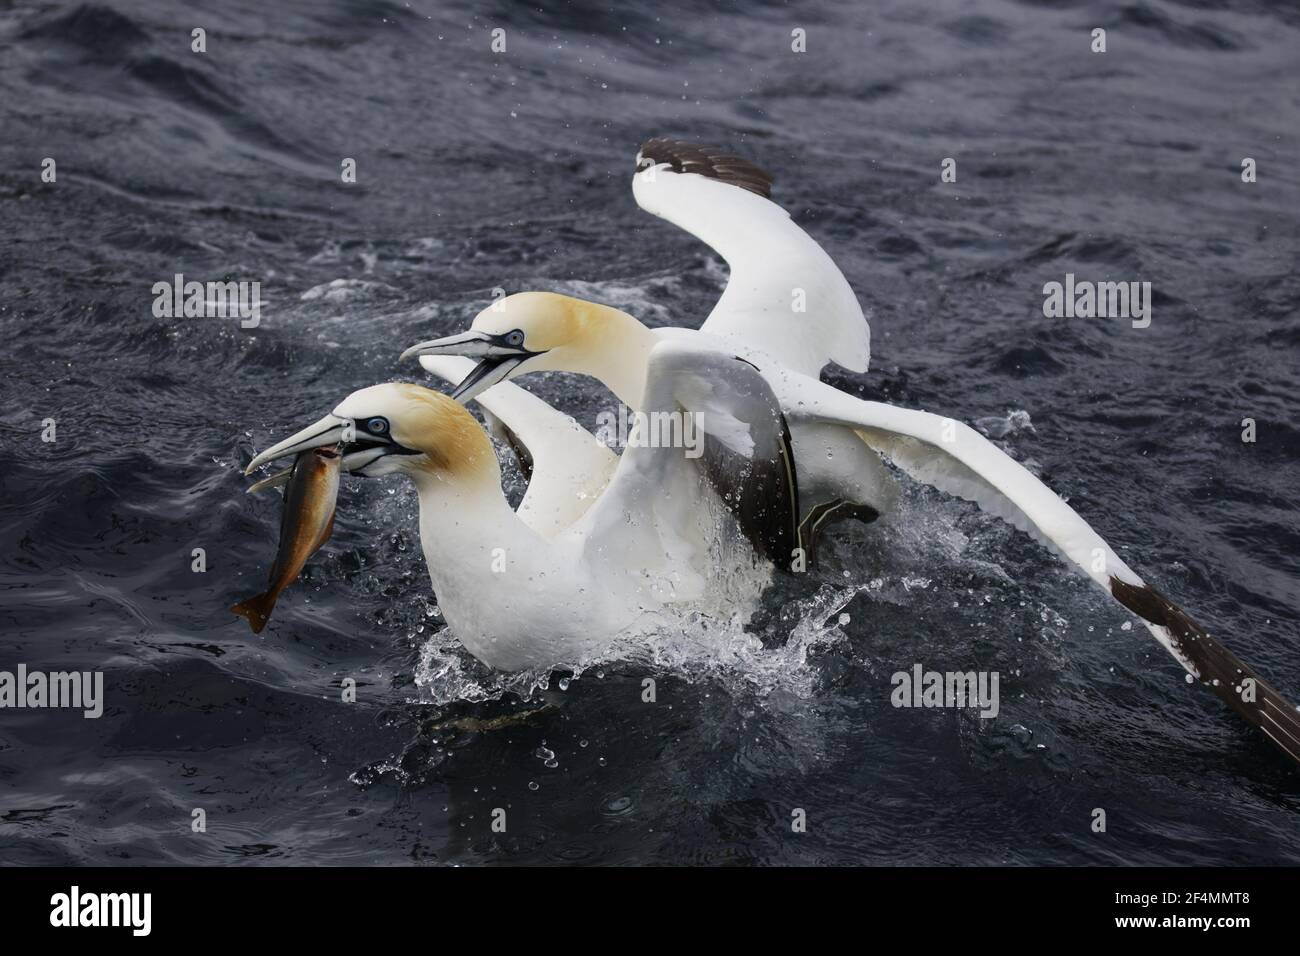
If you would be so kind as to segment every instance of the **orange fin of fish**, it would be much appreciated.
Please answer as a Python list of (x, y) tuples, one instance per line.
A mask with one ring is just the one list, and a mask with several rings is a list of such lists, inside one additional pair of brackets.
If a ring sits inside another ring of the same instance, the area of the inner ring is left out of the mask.
[(277, 598), (275, 593), (269, 591), (257, 595), (231, 607), (232, 612), (247, 619), (254, 634), (261, 633), (269, 619)]

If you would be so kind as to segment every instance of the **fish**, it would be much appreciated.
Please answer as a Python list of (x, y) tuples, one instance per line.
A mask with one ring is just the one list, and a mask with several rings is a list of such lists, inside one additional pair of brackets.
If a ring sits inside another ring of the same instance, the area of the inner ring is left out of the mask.
[(553, 703), (544, 703), (539, 707), (489, 718), (481, 718), (470, 716), (450, 719), (440, 722), (427, 722), (422, 729), (430, 733), (447, 732), (484, 733), (496, 730), (516, 727), (527, 723), (536, 717), (558, 711), (558, 705)]
[(247, 619), (254, 634), (260, 633), (265, 626), (282, 591), (298, 577), (309, 558), (327, 541), (333, 530), (341, 468), (342, 457), (337, 445), (305, 451), (297, 456), (288, 479), (284, 499), (278, 549), (270, 572), (267, 590), (231, 607), (232, 612)]

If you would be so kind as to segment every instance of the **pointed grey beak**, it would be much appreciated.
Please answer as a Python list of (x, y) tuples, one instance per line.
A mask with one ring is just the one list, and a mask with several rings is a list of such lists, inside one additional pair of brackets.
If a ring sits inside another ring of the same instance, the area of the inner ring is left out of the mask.
[(454, 355), (482, 359), (451, 393), (452, 397), (464, 405), (495, 384), (509, 377), (512, 370), (525, 361), (540, 353), (530, 351), (520, 346), (505, 343), (505, 336), (471, 330), (467, 332), (430, 341), (412, 347), (402, 354), (402, 359), (414, 356)]
[[(388, 449), (381, 447), (370, 447), (344, 453), (341, 464), (341, 471), (345, 473), (358, 472), (384, 455)], [(256, 482), (245, 490), (247, 494), (253, 494), (269, 488), (279, 487), (288, 483), (294, 469), (292, 465)]]
[(462, 404), (466, 404), (480, 394), (508, 377), (510, 372), (532, 355), (531, 353), (503, 358), (488, 358), (481, 360), (451, 393), (451, 397)]
[(246, 494), (252, 494), (271, 487), (278, 487), (287, 483), (293, 472), (293, 465), (254, 483), (246, 489)]
[(243, 474), (248, 475), (266, 463), (311, 449), (353, 440), (355, 436), (355, 424), (349, 419), (344, 419), (331, 414), (324, 417), (314, 424), (255, 456)]
[(410, 347), (401, 354), (400, 360), (404, 361), (411, 357), (429, 355), (457, 355), (475, 358), (480, 358), (502, 350), (495, 337), (483, 332), (471, 330), (466, 332), (429, 341)]

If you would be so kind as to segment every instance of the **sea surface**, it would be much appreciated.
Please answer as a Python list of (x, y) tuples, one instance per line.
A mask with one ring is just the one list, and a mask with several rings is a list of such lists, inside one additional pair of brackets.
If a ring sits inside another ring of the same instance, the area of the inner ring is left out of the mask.
[[(774, 196), (841, 266), (871, 318), (873, 357), (868, 375), (828, 369), (825, 379), (850, 393), (969, 421), (1063, 495), (1129, 562), (1292, 698), (1300, 701), (1300, 5), (1294, 2), (652, 2), (297, 0), (205, 3), (0, 3), (0, 668), (102, 671), (107, 705), (98, 721), (67, 710), (0, 710), (0, 862), (15, 864), (1300, 864), (1300, 775), (1259, 735), (1196, 686), (1123, 610), (1033, 541), (969, 505), (907, 481), (897, 511), (873, 526), (840, 525), (815, 573), (774, 584), (753, 616), (694, 622), (572, 672), (492, 675), (447, 633), (419, 548), (414, 491), (401, 479), (344, 480), (336, 531), (257, 637), (227, 607), (262, 587), (278, 534), (278, 498), (246, 495), (242, 470), (253, 452), (317, 419), (353, 389), (385, 380), (428, 381), (396, 356), (409, 344), (463, 328), (496, 290), (562, 290), (625, 308), (652, 325), (698, 326), (725, 284), (726, 266), (700, 242), (637, 209), (629, 188), (637, 146), (655, 134), (723, 144), (773, 171)], [(914, 667), (999, 672), (1000, 713), (894, 708), (890, 675)], [(175, 276), (261, 282), (261, 320), (154, 317), (152, 287)], [(1043, 285), (1081, 279), (1152, 282), (1151, 327), (1116, 318), (1046, 318)], [(592, 380), (555, 374), (524, 383), (590, 428), (615, 401)], [(1093, 29), (1106, 30), (1107, 52), (1091, 53)]]

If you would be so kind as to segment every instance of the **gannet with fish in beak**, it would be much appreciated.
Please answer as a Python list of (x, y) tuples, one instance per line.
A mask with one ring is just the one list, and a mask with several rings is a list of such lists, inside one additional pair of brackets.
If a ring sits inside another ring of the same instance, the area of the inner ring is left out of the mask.
[[(1188, 673), (1258, 728), (1292, 759), (1300, 763), (1300, 715), (1284, 697), (1130, 568), (1082, 518), (1043, 483), (972, 428), (942, 416), (857, 399), (817, 381), (817, 373), (830, 362), (865, 371), (868, 339), (861, 311), (841, 294), (848, 286), (823, 251), (766, 197), (771, 178), (743, 160), (690, 146), (652, 141), (640, 153), (633, 187), (639, 204), (698, 235), (724, 256), (733, 271), (725, 293), (701, 329), (650, 329), (620, 310), (552, 293), (529, 292), (503, 298), (479, 314), (468, 332), (423, 343), (406, 350), (438, 373), (446, 355), (467, 356), (481, 360), (453, 394), (467, 401), (495, 383), (535, 371), (569, 371), (595, 376), (631, 408), (644, 411), (647, 361), (659, 348), (731, 353), (754, 367), (771, 389), (791, 435), (791, 486), (796, 489), (791, 536), (801, 557), (811, 547), (820, 526), (844, 510), (880, 511), (892, 496), (892, 479), (879, 460), (884, 457), (912, 478), (971, 501), (1026, 532), (1084, 572), (1138, 618)], [(828, 283), (827, 307), (805, 323), (788, 308), (792, 289), (814, 292), (818, 279)], [(852, 331), (854, 315), (863, 328), (856, 338)]]
[[(465, 648), (489, 666), (506, 670), (582, 663), (605, 648), (642, 618), (669, 604), (705, 604), (715, 597), (714, 582), (754, 556), (741, 531), (766, 553), (781, 553), (789, 547), (790, 516), (795, 493), (790, 481), (788, 432), (770, 389), (750, 364), (726, 355), (679, 349), (671, 344), (655, 351), (648, 362), (646, 400), (653, 409), (697, 415), (708, 452), (697, 459), (672, 446), (638, 445), (621, 455), (604, 491), (582, 507), (575, 522), (555, 531), (543, 513), (529, 521), (511, 509), (502, 489), (500, 467), (488, 435), (462, 405), (446, 395), (411, 384), (381, 384), (354, 392), (321, 420), (252, 458), (247, 473), (269, 462), (322, 446), (342, 445), (345, 473), (365, 477), (401, 473), (413, 480), (419, 497), (421, 541), (433, 586), (448, 623)], [(540, 456), (547, 454), (536, 424), (513, 418), (507, 424)], [(726, 517), (732, 508), (745, 519), (734, 535)], [(551, 473), (552, 463), (539, 456), (539, 472)]]
[[(494, 436), (508, 444), (519, 460), (528, 485), (516, 512), (523, 523), (543, 537), (550, 538), (574, 524), (598, 498), (615, 471), (619, 458), (609, 448), (571, 418), (513, 383), (501, 383), (477, 398)], [(364, 427), (358, 436), (356, 423), (345, 423), (338, 434), (347, 433), (341, 471), (365, 477), (373, 473), (366, 468), (385, 455), (384, 443), (370, 441)], [(473, 368), (473, 362), (464, 358), (444, 357), (429, 362), (427, 367), (453, 386)], [(294, 470), (291, 466), (257, 481), (246, 490), (250, 493), (287, 484)]]

